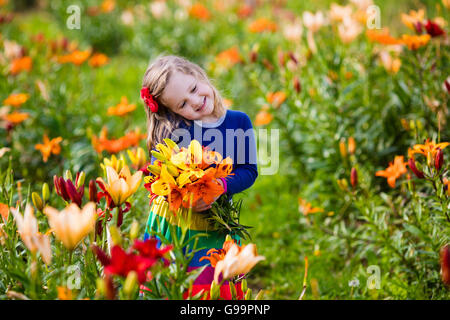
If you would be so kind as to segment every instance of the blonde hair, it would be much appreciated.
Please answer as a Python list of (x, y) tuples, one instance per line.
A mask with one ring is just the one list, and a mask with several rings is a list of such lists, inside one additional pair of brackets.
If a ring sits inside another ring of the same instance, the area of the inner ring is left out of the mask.
[(171, 133), (184, 121), (188, 126), (192, 123), (174, 112), (162, 103), (161, 97), (165, 88), (174, 72), (178, 71), (194, 77), (198, 80), (207, 83), (212, 89), (214, 96), (214, 104), (213, 115), (217, 117), (223, 116), (226, 112), (221, 95), (218, 91), (211, 83), (207, 76), (206, 72), (196, 64), (189, 61), (182, 57), (171, 55), (166, 56), (160, 55), (154, 61), (150, 63), (144, 75), (142, 86), (149, 88), (150, 93), (158, 104), (158, 112), (153, 112), (144, 104), (147, 117), (147, 145), (149, 153), (158, 143), (162, 143), (163, 139), (170, 137)]

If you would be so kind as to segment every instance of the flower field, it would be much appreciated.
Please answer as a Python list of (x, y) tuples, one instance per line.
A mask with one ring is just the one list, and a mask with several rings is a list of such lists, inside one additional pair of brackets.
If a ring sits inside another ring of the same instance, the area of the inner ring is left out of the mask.
[[(218, 299), (225, 280), (229, 280), (232, 299), (450, 299), (450, 132), (447, 128), (450, 91), (449, 0), (393, 1), (377, 0), (322, 1), (256, 0), (245, 1), (187, 0), (98, 0), (76, 1), (0, 0), (0, 299)], [(169, 208), (190, 214), (183, 189), (193, 191), (195, 201), (202, 197), (211, 201), (223, 190), (211, 178), (228, 176), (230, 169), (225, 159), (211, 161), (218, 169), (207, 172), (207, 166), (186, 167), (180, 157), (207, 153), (195, 144), (181, 151), (169, 141), (154, 154), (164, 165), (148, 166), (151, 154), (146, 146), (147, 129), (144, 105), (139, 95), (148, 61), (162, 54), (180, 55), (200, 65), (221, 93), (227, 108), (248, 113), (257, 135), (259, 176), (253, 186), (232, 198), (240, 207), (238, 227), (249, 232), (240, 246), (229, 237), (221, 249), (211, 251), (204, 257), (215, 269), (215, 279), (209, 292), (190, 294), (198, 270), (188, 273), (186, 267), (193, 255), (184, 250), (188, 245), (195, 253), (197, 239), (185, 237), (191, 221), (186, 221), (181, 237), (142, 240), (149, 211), (149, 191), (165, 197), (171, 181), (180, 188)], [(197, 191), (195, 181), (202, 183), (211, 193)], [(151, 174), (159, 178), (150, 188)]]

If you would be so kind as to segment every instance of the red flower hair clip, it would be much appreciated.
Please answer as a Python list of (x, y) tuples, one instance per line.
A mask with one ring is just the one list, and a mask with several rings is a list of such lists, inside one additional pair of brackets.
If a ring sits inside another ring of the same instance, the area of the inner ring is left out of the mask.
[(150, 91), (148, 87), (143, 87), (140, 92), (141, 99), (143, 99), (145, 103), (149, 108), (151, 111), (152, 112), (157, 112), (158, 110), (158, 105), (156, 101), (155, 101), (153, 97), (150, 93)]

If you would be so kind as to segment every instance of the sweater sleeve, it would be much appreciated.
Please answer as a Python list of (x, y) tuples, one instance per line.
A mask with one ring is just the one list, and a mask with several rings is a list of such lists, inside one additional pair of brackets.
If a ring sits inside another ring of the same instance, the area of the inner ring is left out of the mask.
[(235, 159), (240, 159), (244, 153), (245, 157), (244, 163), (239, 163), (237, 160), (232, 171), (233, 175), (231, 175), (226, 178), (227, 186), (227, 195), (232, 196), (232, 195), (243, 191), (252, 186), (258, 175), (256, 143), (254, 130), (249, 117), (244, 113), (242, 124), (242, 129), (247, 133), (244, 137), (243, 144), (235, 140)]

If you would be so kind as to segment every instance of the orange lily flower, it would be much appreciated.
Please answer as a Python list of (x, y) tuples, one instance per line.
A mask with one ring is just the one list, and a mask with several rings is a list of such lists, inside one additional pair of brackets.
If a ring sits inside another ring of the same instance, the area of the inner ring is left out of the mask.
[(391, 36), (388, 28), (385, 28), (381, 30), (371, 29), (367, 29), (366, 34), (367, 37), (370, 41), (375, 42), (386, 45), (395, 45), (404, 43), (401, 40)]
[(67, 249), (72, 250), (90, 233), (94, 230), (95, 224), (97, 217), (96, 206), (94, 202), (88, 202), (81, 210), (76, 203), (72, 203), (61, 211), (49, 206), (43, 209), (48, 218), (49, 224), (55, 235), (63, 244)]
[(206, 260), (210, 261), (211, 266), (215, 268), (218, 261), (220, 261), (224, 259), (226, 254), (231, 248), (235, 244), (238, 248), (239, 253), (242, 249), (242, 247), (238, 246), (232, 238), (231, 240), (227, 240), (223, 243), (223, 247), (220, 249), (211, 248), (206, 254), (208, 256), (204, 256), (199, 259), (199, 261)]
[(200, 3), (196, 3), (189, 8), (189, 14), (190, 16), (203, 21), (207, 21), (210, 20), (211, 16), (211, 15), (209, 11), (204, 5)]
[(57, 57), (57, 61), (62, 64), (68, 63), (72, 63), (79, 66), (80, 65), (88, 59), (92, 51), (88, 50), (84, 51), (76, 50), (71, 53), (66, 55), (60, 56)]
[(231, 48), (221, 52), (215, 58), (217, 63), (227, 69), (242, 61), (238, 48), (235, 46)]
[(233, 102), (232, 100), (224, 98), (223, 101), (224, 106), (228, 108), (232, 106)]
[(410, 29), (414, 31), (416, 31), (416, 29), (415, 24), (423, 22), (425, 13), (426, 12), (422, 9), (421, 9), (417, 11), (412, 10), (408, 13), (410, 14), (402, 13), (401, 16), (401, 21)]
[(101, 3), (100, 8), (103, 13), (108, 13), (114, 10), (115, 6), (115, 1), (113, 0), (105, 0)]
[(61, 300), (73, 300), (73, 297), (72, 290), (66, 287), (58, 286), (57, 289), (58, 295), (58, 299)]
[(9, 214), (9, 208), (7, 204), (0, 203), (0, 215), (5, 223), (7, 222)]
[(107, 113), (109, 115), (123, 116), (135, 110), (137, 105), (133, 104), (129, 104), (126, 96), (122, 96), (121, 98), (121, 102), (115, 106), (109, 107)]
[(425, 144), (415, 144), (409, 154), (412, 155), (418, 153), (422, 154), (427, 157), (430, 152), (431, 156), (434, 160), (436, 154), (438, 150), (439, 149), (443, 150), (445, 148), (450, 144), (449, 142), (445, 142), (436, 144), (428, 139), (427, 139), (425, 143)]
[(132, 176), (128, 167), (125, 164), (119, 173), (115, 171), (112, 167), (106, 165), (107, 181), (106, 183), (102, 178), (97, 178), (97, 181), (100, 181), (104, 186), (106, 190), (111, 197), (115, 205), (119, 207), (126, 202), (128, 198), (136, 192), (141, 182), (142, 178), (142, 171), (137, 171)]
[(28, 94), (22, 93), (19, 93), (15, 94), (10, 94), (3, 102), (4, 105), (9, 105), (14, 107), (18, 107), (20, 106), (28, 100), (29, 96)]
[(145, 134), (141, 134), (138, 128), (134, 131), (127, 132), (123, 137), (117, 139), (113, 139), (109, 140), (107, 137), (107, 130), (105, 126), (101, 132), (100, 137), (92, 136), (92, 143), (96, 151), (100, 153), (104, 150), (110, 153), (117, 153), (128, 148), (132, 146), (137, 146), (140, 140), (144, 139), (146, 136)]
[(249, 31), (253, 33), (272, 32), (276, 32), (278, 28), (277, 24), (274, 22), (266, 18), (259, 18), (251, 23), (249, 26)]
[(273, 115), (266, 110), (266, 108), (262, 108), (257, 114), (256, 116), (255, 123), (256, 126), (261, 126), (269, 124), (273, 119)]
[[(191, 184), (187, 186), (187, 190), (193, 195), (193, 200), (192, 205), (195, 205), (199, 199), (203, 199), (206, 204), (210, 204), (214, 202), (217, 197), (221, 195), (224, 191), (223, 187), (215, 180), (213, 176), (216, 170), (211, 170), (207, 169), (202, 177), (198, 180)], [(189, 201), (184, 201), (184, 206), (187, 207), (189, 206)]]
[(406, 173), (407, 173), (407, 168), (406, 170), (407, 163), (404, 162), (404, 156), (395, 156), (394, 162), (389, 162), (389, 167), (385, 170), (381, 170), (376, 172), (376, 176), (379, 176), (387, 178), (388, 183), (391, 188), (395, 188), (396, 179), (397, 179), (402, 175)]
[(3, 117), (3, 119), (15, 125), (20, 123), (29, 118), (29, 114), (27, 113), (13, 112), (10, 114), (8, 114)]
[(321, 208), (319, 208), (317, 207), (313, 208), (312, 205), (305, 200), (299, 197), (298, 199), (299, 205), (299, 210), (306, 216), (313, 213), (321, 212), (325, 211)]
[(32, 66), (32, 61), (30, 57), (26, 56), (26, 57), (17, 58), (13, 60), (11, 64), (10, 73), (13, 75), (15, 75), (23, 71), (27, 71), (28, 72), (31, 70)]
[(425, 46), (429, 41), (431, 37), (429, 34), (419, 35), (409, 35), (405, 34), (403, 35), (402, 36), (402, 40), (405, 45), (411, 50), (416, 50), (421, 47)]
[(287, 96), (285, 92), (281, 91), (277, 91), (279, 92), (270, 92), (266, 94), (266, 98), (268, 102), (274, 106), (275, 108), (279, 108), (281, 104), (285, 101)]
[(91, 67), (99, 67), (104, 65), (108, 63), (109, 59), (105, 54), (100, 53), (96, 53), (90, 58), (88, 62)]
[(45, 133), (43, 139), (43, 144), (36, 144), (35, 147), (36, 150), (40, 150), (43, 156), (43, 161), (47, 163), (48, 157), (52, 154), (60, 154), (61, 150), (59, 143), (63, 140), (62, 137), (53, 138), (51, 141)]

